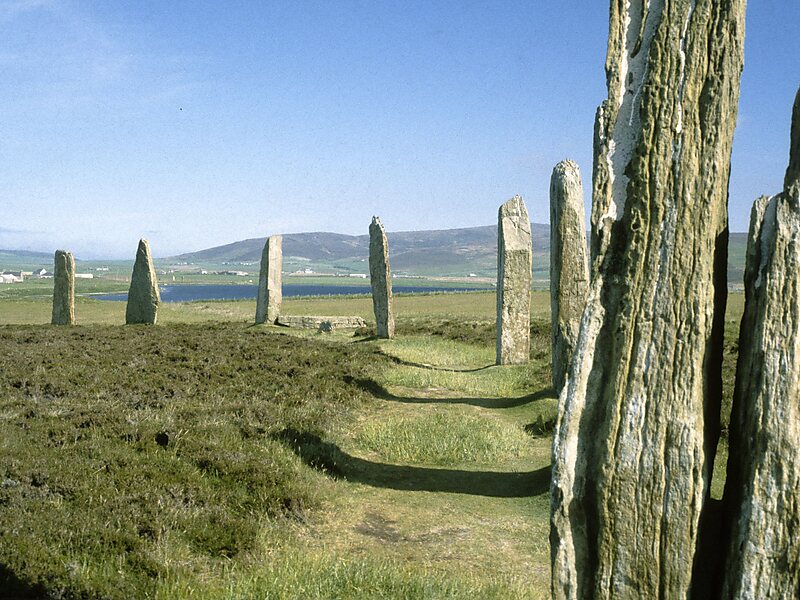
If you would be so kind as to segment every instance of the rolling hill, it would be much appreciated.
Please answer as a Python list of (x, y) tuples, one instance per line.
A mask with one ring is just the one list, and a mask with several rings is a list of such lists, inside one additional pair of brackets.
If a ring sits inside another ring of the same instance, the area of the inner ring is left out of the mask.
[(33, 269), (39, 267), (43, 267), (48, 268), (53, 263), (54, 257), (53, 253), (48, 253), (25, 250), (8, 250), (0, 249), (0, 272), (6, 270), (20, 270)]
[[(496, 256), (497, 230), (496, 225), (457, 229), (388, 233), (392, 269), (397, 274), (464, 277), (472, 273), (482, 277), (494, 277), (496, 273)], [(332, 233), (316, 232), (310, 233), (287, 234), (283, 236), (284, 272), (308, 268), (318, 272), (341, 272), (362, 273), (368, 270), (367, 264), (369, 241), (368, 235), (355, 236)], [(258, 264), (266, 238), (253, 238), (174, 257), (170, 260), (199, 264)], [(549, 224), (532, 223), (534, 281), (547, 281), (549, 274)], [(746, 233), (730, 233), (728, 280), (732, 286), (739, 286), (742, 281), (746, 243)]]
[[(393, 272), (400, 274), (454, 276), (466, 276), (471, 273), (491, 278), (495, 275), (497, 232), (496, 225), (458, 229), (388, 233)], [(307, 268), (317, 271), (366, 272), (369, 249), (369, 235), (352, 236), (332, 233), (317, 232), (311, 233), (287, 234), (283, 236), (284, 271)], [(199, 264), (258, 263), (266, 238), (255, 238), (174, 257), (173, 260)], [(549, 270), (549, 225), (532, 223), (534, 271)]]

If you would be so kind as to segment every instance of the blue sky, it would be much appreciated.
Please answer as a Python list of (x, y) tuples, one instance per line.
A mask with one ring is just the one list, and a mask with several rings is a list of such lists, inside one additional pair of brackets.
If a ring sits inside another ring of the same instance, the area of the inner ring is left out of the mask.
[[(0, 248), (45, 250), (71, 248), (80, 258), (133, 256), (139, 236), (149, 238), (155, 254), (162, 256), (280, 232), (319, 231), (366, 233), (371, 216), (378, 213), (389, 230), (444, 228), (492, 224), (499, 204), (515, 194), (523, 194), (533, 221), (547, 222), (549, 174), (557, 161), (570, 156), (581, 166), (586, 191), (590, 185), (593, 119), (596, 106), (606, 96), (604, 74), (608, 3), (601, 0), (571, 2), (243, 1), (0, 0), (0, 107)], [(787, 160), (790, 108), (800, 80), (800, 3), (796, 0), (751, 0), (748, 10), (746, 61), (732, 169), (730, 212), (731, 230), (746, 231), (751, 202), (760, 194), (780, 191)]]

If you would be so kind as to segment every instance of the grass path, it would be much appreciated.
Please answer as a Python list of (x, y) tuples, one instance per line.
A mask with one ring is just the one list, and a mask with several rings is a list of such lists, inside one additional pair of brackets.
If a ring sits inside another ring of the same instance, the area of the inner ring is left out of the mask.
[(315, 550), (356, 559), (380, 559), (447, 576), (469, 574), (503, 588), (509, 597), (544, 598), (549, 596), (548, 498), (551, 436), (531, 433), (555, 408), (555, 400), (546, 385), (549, 369), (536, 361), (521, 367), (496, 367), (492, 348), (428, 337), (409, 337), (391, 341), (370, 342), (395, 359), (395, 365), (378, 381), (356, 382), (381, 400), (348, 429), (335, 432), (334, 439), (306, 456), (312, 462), (324, 454), (337, 479), (330, 503), (299, 533), (303, 545)]

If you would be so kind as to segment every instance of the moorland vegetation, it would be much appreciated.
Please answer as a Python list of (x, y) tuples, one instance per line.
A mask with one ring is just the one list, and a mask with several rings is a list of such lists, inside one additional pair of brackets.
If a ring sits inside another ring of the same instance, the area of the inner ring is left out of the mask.
[[(7, 325), (0, 326), (0, 437), (3, 441), (0, 481), (0, 579), (7, 594), (69, 598), (383, 598), (544, 598), (549, 596), (548, 501), (551, 434), (557, 406), (551, 388), (548, 295), (533, 293), (531, 363), (512, 367), (494, 367), (494, 293), (397, 297), (397, 340), (374, 340), (368, 330), (321, 334), (250, 325), (254, 302), (199, 302), (163, 307), (160, 326), (121, 326), (125, 303), (78, 300), (79, 327), (69, 328), (27, 324), (46, 321), (48, 300), (29, 296), (0, 301), (0, 314)], [(370, 297), (287, 299), (285, 309), (294, 314), (370, 314)], [(727, 323), (732, 341), (741, 309), (741, 300), (734, 294)], [(731, 386), (737, 348), (726, 346), (726, 386)], [(724, 482), (714, 479), (717, 498)]]

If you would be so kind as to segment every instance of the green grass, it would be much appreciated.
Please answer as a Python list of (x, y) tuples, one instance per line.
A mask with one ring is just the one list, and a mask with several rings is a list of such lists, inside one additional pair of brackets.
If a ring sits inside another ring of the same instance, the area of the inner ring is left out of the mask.
[[(448, 293), (424, 295), (401, 295), (394, 299), (394, 311), (399, 327), (406, 319), (412, 322), (473, 321), (494, 322), (496, 311), (496, 295), (492, 292), (471, 292), (467, 293)], [(287, 314), (308, 315), (359, 315), (374, 323), (374, 316), (371, 297), (366, 296), (355, 298), (330, 297), (326, 298), (284, 298), (283, 309)], [(533, 291), (532, 296), (532, 319), (548, 319), (550, 311), (549, 293)]]
[(326, 600), (419, 598), (435, 600), (484, 598), (488, 600), (509, 600), (530, 598), (530, 590), (514, 581), (490, 583), (466, 574), (460, 576), (421, 573), (413, 567), (400, 565), (392, 562), (372, 559), (349, 560), (294, 550), (277, 554), (266, 554), (252, 566), (244, 570), (231, 569), (218, 575), (202, 586), (188, 586), (184, 580), (166, 581), (160, 584), (155, 597), (166, 599), (188, 597), (204, 600), (265, 598), (270, 599)]
[[(255, 302), (241, 301), (200, 301), (187, 303), (163, 303), (159, 306), (158, 323), (162, 325), (188, 323), (221, 322), (252, 322), (255, 312)], [(0, 300), (0, 325), (49, 324), (52, 316), (52, 302), (50, 298), (46, 300), (24, 298), (16, 299)], [(126, 302), (106, 301), (79, 297), (75, 299), (76, 307), (76, 320), (79, 325), (121, 325), (125, 323)]]
[(392, 416), (363, 424), (357, 434), (357, 443), (368, 451), (377, 454), (382, 460), (412, 464), (442, 465), (464, 463), (497, 463), (522, 454), (529, 441), (522, 428), (498, 420), (453, 414), (449, 411), (409, 416)]
[[(460, 333), (450, 320), (433, 330), (433, 335), (426, 337), (406, 337), (378, 343), (382, 350), (397, 359), (398, 365), (385, 373), (383, 383), (388, 386), (424, 390), (446, 390), (452, 394), (461, 394), (479, 397), (511, 397), (535, 393), (550, 387), (549, 336), (545, 336), (537, 323), (532, 328), (531, 351), (532, 361), (526, 365), (495, 367), (494, 335), (490, 345), (486, 345), (485, 327), (472, 330), (467, 327)], [(450, 338), (462, 336), (470, 341), (458, 341)], [(468, 332), (474, 332), (473, 340)]]
[[(395, 298), (394, 309), (401, 333), (408, 322), (408, 334), (421, 328), (427, 332), (436, 332), (436, 326), (456, 331), (460, 323), (468, 322), (467, 327), (473, 327), (472, 323), (481, 322), (485, 335), (490, 328), (493, 333), (495, 310), (495, 294), (491, 292), (471, 292), (422, 295), (400, 295)], [(20, 324), (45, 324), (50, 322), (52, 307), (52, 283), (12, 284), (0, 287), (0, 325)], [(255, 311), (255, 300), (234, 301), (202, 301), (182, 303), (162, 303), (159, 308), (159, 324), (211, 321), (226, 321), (253, 322)], [(340, 296), (284, 299), (282, 310), (286, 315), (356, 315), (375, 322), (371, 298), (365, 295), (356, 297)], [(76, 317), (78, 324), (124, 324), (125, 302), (101, 301), (86, 297), (76, 297)], [(97, 286), (111, 286), (104, 291), (127, 291), (127, 285), (99, 280), (83, 280), (75, 283), (77, 294), (97, 291)], [(532, 318), (541, 320), (549, 318), (549, 294), (532, 291)]]
[(385, 383), (391, 386), (422, 390), (427, 392), (440, 391), (464, 395), (501, 398), (516, 394), (521, 389), (533, 394), (535, 386), (529, 383), (534, 375), (535, 366), (490, 367), (479, 372), (439, 371), (418, 368), (411, 366), (400, 365), (392, 370), (385, 378)]
[(278, 435), (287, 427), (322, 435), (368, 397), (344, 381), (371, 374), (382, 359), (367, 347), (328, 347), (238, 325), (206, 325), (202, 326), (85, 328), (18, 327), (0, 329), (0, 454), (0, 563), (30, 584), (113, 598), (143, 597), (155, 593), (157, 580), (171, 575), (172, 557), (182, 557), (184, 571), (193, 564), (234, 559), (255, 547), (261, 520), (297, 518), (319, 503), (326, 481), (304, 465)]
[[(35, 299), (47, 303), (52, 302), (53, 288), (53, 279), (28, 279), (21, 283), (0, 285), (0, 303), (13, 299)], [(117, 281), (104, 278), (96, 278), (94, 279), (76, 279), (75, 284), (76, 295), (106, 293), (127, 292), (129, 283)]]
[[(124, 303), (78, 299), (78, 328), (9, 324), (0, 330), (0, 590), (36, 597), (91, 598), (549, 598), (549, 471), (551, 436), (557, 402), (550, 387), (549, 296), (533, 292), (531, 363), (519, 367), (494, 366), (494, 293), (399, 296), (396, 301), (398, 339), (374, 340), (342, 331), (332, 335), (252, 325), (254, 301), (162, 304), (157, 327), (124, 327)], [(287, 314), (359, 314), (373, 320), (369, 297), (289, 299), (283, 304)], [(50, 299), (33, 294), (0, 299), (0, 323), (48, 323)], [(725, 407), (729, 407), (742, 296), (733, 294), (729, 301), (724, 362)], [(724, 480), (726, 446), (722, 440), (711, 491), (718, 499)]]

